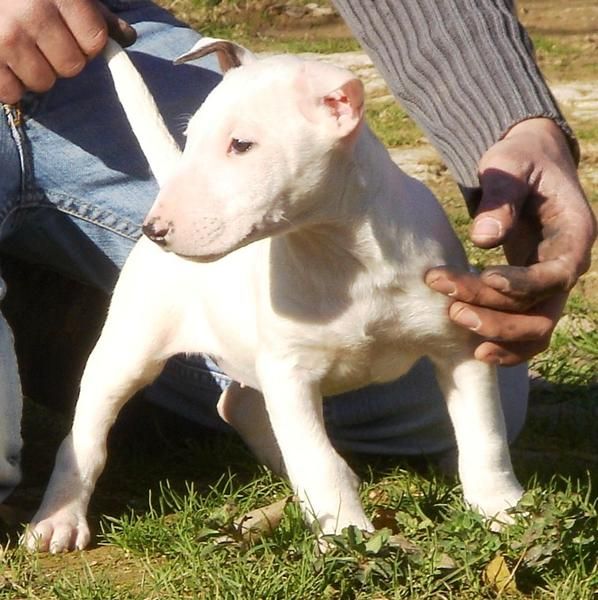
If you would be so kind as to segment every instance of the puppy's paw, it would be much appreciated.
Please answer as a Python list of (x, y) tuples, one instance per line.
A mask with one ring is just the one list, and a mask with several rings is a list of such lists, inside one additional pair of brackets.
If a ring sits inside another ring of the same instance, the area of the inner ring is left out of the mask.
[(33, 522), (27, 526), (21, 542), (28, 550), (36, 552), (49, 552), (53, 554), (83, 549), (90, 543), (90, 531), (85, 517), (71, 510), (61, 510), (46, 518), (38, 519), (34, 518)]
[(491, 530), (497, 532), (501, 530), (504, 526), (514, 523), (514, 518), (511, 513), (516, 507), (523, 494), (523, 490), (518, 483), (513, 483), (498, 489), (489, 491), (483, 495), (467, 496), (465, 498), (468, 504), (482, 515), (487, 518)]
[(369, 532), (373, 532), (375, 529), (370, 520), (363, 514), (361, 515), (356, 515), (350, 518), (343, 516), (343, 518), (319, 518), (317, 528), (322, 536), (338, 534), (347, 528), (353, 526), (363, 531)]
[(311, 523), (313, 530), (317, 532), (319, 536), (325, 536), (339, 534), (346, 528), (353, 527), (368, 532), (373, 532), (375, 529), (371, 521), (365, 514), (360, 504), (356, 503), (351, 506), (337, 506), (335, 511), (320, 511), (316, 517), (313, 512), (306, 511), (306, 517)]

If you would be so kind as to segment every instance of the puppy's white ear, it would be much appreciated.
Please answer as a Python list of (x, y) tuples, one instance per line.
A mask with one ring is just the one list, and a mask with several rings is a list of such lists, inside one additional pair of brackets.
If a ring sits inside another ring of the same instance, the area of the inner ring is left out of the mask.
[(223, 73), (231, 69), (257, 60), (254, 54), (242, 46), (226, 40), (205, 37), (202, 38), (187, 52), (175, 59), (174, 64), (180, 64), (203, 57), (216, 51), (220, 67)]
[(298, 82), (298, 86), (300, 94), (300, 108), (305, 117), (312, 122), (317, 122), (323, 118), (328, 121), (339, 138), (351, 137), (363, 120), (365, 92), (362, 82), (351, 72), (325, 63), (316, 63), (308, 62), (305, 66)]

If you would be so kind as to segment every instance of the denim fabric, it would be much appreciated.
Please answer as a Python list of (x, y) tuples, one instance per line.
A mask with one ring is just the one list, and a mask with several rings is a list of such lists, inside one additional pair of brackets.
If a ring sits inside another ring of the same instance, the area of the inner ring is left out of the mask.
[[(12, 333), (4, 318), (0, 313), (0, 503), (11, 493), (20, 480), (20, 456), (22, 444), (20, 426), (22, 407), (22, 395), (18, 373)], [(5, 286), (0, 278), (0, 299), (4, 296)]]
[[(22, 394), (17, 369), (17, 365), (12, 332), (4, 317), (0, 313), (0, 503), (7, 497), (20, 480), (19, 458), (22, 445), (21, 430)], [(4, 106), (0, 116), (0, 237), (8, 230), (5, 226), (7, 217), (18, 203), (21, 189), (21, 162), (19, 149), (20, 141), (17, 131), (16, 112)], [(0, 276), (0, 300), (4, 297), (6, 290), (5, 284)]]
[(125, 11), (144, 6), (148, 6), (152, 4), (152, 0), (100, 0), (103, 4), (107, 6), (111, 11), (118, 12)]
[[(7, 109), (0, 120), (0, 240), (3, 250), (51, 267), (110, 292), (120, 269), (140, 232), (140, 225), (158, 190), (115, 96), (107, 69), (101, 59), (96, 60), (77, 78), (59, 81), (47, 95), (28, 95), (22, 104), (23, 115)], [(423, 360), (397, 383), (375, 386), (326, 400), (325, 415), (329, 432), (339, 447), (350, 450), (389, 454), (414, 454), (443, 451), (454, 446), (452, 429), (429, 362)], [(197, 65), (172, 66), (172, 59), (187, 50), (199, 36), (173, 19), (168, 13), (143, 0), (105, 1), (136, 27), (139, 39), (129, 51), (155, 96), (170, 129), (181, 143), (185, 123), (219, 79), (215, 59), (206, 58)], [(216, 401), (229, 380), (208, 360), (174, 357), (156, 383), (145, 391), (146, 397), (208, 427), (229, 430), (216, 413)], [(0, 321), (0, 368), (10, 372), (5, 380), (13, 382), (9, 400), (1, 400), (5, 427), (0, 430), (0, 485), (3, 474), (2, 457), (15, 463), (20, 447), (18, 416), (20, 412), (20, 396), (10, 333)], [(527, 397), (527, 370), (523, 367), (500, 373), (510, 439), (520, 431), (525, 416)], [(7, 491), (16, 481), (4, 477)]]

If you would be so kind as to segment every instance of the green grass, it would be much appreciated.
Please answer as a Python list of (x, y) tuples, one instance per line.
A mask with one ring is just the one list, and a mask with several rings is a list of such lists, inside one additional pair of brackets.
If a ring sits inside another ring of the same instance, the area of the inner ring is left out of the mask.
[[(304, 52), (315, 52), (326, 54), (358, 50), (360, 46), (343, 25), (339, 17), (312, 18), (308, 16), (291, 18), (286, 18), (284, 14), (284, 4), (267, 0), (159, 0), (160, 4), (172, 10), (184, 20), (194, 26), (206, 36), (230, 39), (245, 45), (254, 51), (287, 52), (297, 53)], [(320, 35), (313, 26), (329, 22), (333, 25), (334, 33), (329, 30), (326, 35)], [(309, 0), (296, 0), (292, 6), (309, 4)], [(330, 5), (328, 1), (321, 5)]]
[(536, 53), (537, 61), (545, 76), (551, 81), (562, 80), (593, 80), (598, 74), (598, 66), (594, 58), (595, 50), (582, 36), (572, 37), (565, 41), (556, 35), (532, 35), (532, 39)]
[(552, 381), (557, 381), (563, 385), (580, 386), (596, 384), (596, 366), (598, 362), (598, 321), (595, 317), (584, 319), (584, 328), (570, 332), (565, 332), (557, 328), (551, 341), (550, 349), (537, 357), (532, 362), (533, 367), (545, 378)]
[(589, 120), (576, 123), (574, 129), (576, 135), (581, 142), (596, 143), (598, 142), (598, 126), (594, 120)]
[(0, 564), (1, 598), (62, 598), (93, 599), (192, 598), (245, 600), (249, 598), (315, 600), (323, 599), (440, 598), (496, 598), (502, 584), (491, 579), (497, 559), (510, 578), (508, 597), (591, 599), (598, 581), (595, 559), (598, 548), (596, 501), (585, 479), (575, 480), (556, 478), (541, 482), (532, 480), (514, 524), (492, 534), (482, 519), (463, 504), (456, 482), (430, 470), (418, 474), (406, 465), (390, 467), (383, 463), (368, 471), (362, 462), (360, 471), (366, 478), (362, 495), (368, 511), (377, 517), (380, 528), (373, 536), (351, 529), (328, 539), (329, 552), (321, 553), (314, 536), (304, 525), (296, 504), (287, 504), (281, 523), (272, 535), (250, 545), (234, 535), (234, 520), (245, 512), (290, 494), (287, 485), (263, 470), (248, 483), (230, 472), (201, 493), (190, 484), (180, 493), (165, 483), (147, 511), (103, 518), (99, 549), (71, 557), (65, 570), (55, 568), (61, 557), (40, 560), (17, 549), (8, 549)]
[(367, 103), (366, 114), (368, 123), (374, 132), (387, 147), (392, 148), (416, 145), (423, 135), (421, 131), (400, 106), (395, 101), (391, 100), (386, 102), (374, 101)]
[(538, 35), (533, 35), (532, 39), (537, 56), (541, 60), (543, 56), (555, 58), (566, 58), (574, 55), (578, 52), (575, 47), (561, 41), (553, 39), (554, 38)]
[(327, 54), (357, 51), (361, 49), (358, 43), (352, 38), (331, 38), (315, 40), (307, 36), (299, 37), (290, 37), (284, 40), (278, 40), (269, 36), (260, 36), (257, 40), (257, 49), (258, 51), (266, 45), (268, 50), (292, 53), (298, 53), (313, 52), (321, 54)]

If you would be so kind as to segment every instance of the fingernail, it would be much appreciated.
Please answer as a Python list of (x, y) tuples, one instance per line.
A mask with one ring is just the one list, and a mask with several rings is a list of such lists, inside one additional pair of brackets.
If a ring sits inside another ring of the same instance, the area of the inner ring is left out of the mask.
[(477, 314), (468, 308), (464, 306), (460, 308), (457, 308), (455, 313), (451, 315), (452, 320), (458, 324), (463, 326), (471, 330), (475, 331), (481, 326), (481, 322)]
[(108, 30), (111, 37), (124, 47), (127, 47), (131, 45), (136, 41), (137, 35), (136, 31), (129, 23), (122, 19), (118, 18), (112, 20), (108, 20)]
[(137, 37), (137, 33), (134, 27), (133, 27), (127, 22), (121, 19), (118, 20), (119, 27), (125, 38), (127, 43), (132, 44), (136, 41)]
[(502, 359), (501, 355), (497, 353), (492, 351), (488, 352), (483, 350), (477, 349), (474, 355), (476, 359), (491, 365), (500, 366), (502, 363)]
[(472, 232), (472, 238), (484, 240), (494, 240), (502, 236), (502, 224), (496, 219), (490, 217), (486, 217), (476, 221), (475, 221)]
[(485, 282), (490, 286), (495, 289), (502, 292), (508, 292), (510, 289), (510, 284), (508, 280), (504, 276), (497, 274), (493, 273), (484, 277)]
[(499, 355), (495, 354), (487, 354), (483, 360), (483, 361), (489, 364), (499, 366), (502, 364), (502, 359)]
[(438, 277), (438, 278), (431, 280), (427, 282), (428, 286), (432, 288), (433, 290), (445, 295), (452, 296), (456, 294), (456, 289), (455, 284), (451, 281), (443, 277)]

